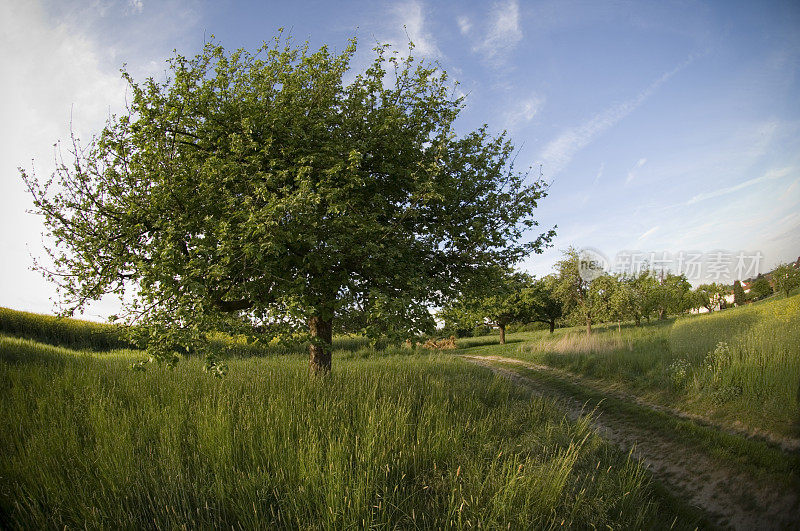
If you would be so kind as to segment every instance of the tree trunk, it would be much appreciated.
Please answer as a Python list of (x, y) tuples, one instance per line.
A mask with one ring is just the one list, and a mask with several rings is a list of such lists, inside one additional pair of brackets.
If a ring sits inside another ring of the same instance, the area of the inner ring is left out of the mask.
[(591, 335), (592, 331), (592, 322), (591, 318), (587, 318), (586, 325), (586, 327), (587, 335)]
[(506, 343), (505, 336), (505, 325), (499, 325), (500, 335), (500, 344), (504, 344)]
[(551, 320), (550, 322), (549, 320), (549, 331), (551, 335), (554, 331), (555, 327), (555, 320)]
[(621, 333), (621, 321), (618, 321), (618, 332)]
[(331, 371), (332, 357), (332, 323), (331, 319), (324, 319), (318, 316), (313, 316), (309, 318), (309, 330), (311, 338), (311, 342), (309, 348), (309, 370), (312, 375), (325, 375)]
[(659, 320), (666, 320), (667, 318), (667, 313), (665, 309), (660, 309), (659, 312)]

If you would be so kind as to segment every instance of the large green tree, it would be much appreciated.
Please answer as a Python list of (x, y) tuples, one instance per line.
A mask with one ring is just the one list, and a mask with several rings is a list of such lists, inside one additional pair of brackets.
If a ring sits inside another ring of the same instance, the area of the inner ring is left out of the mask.
[(315, 51), (279, 37), (254, 52), (229, 52), (212, 42), (193, 58), (177, 55), (169, 61), (167, 80), (137, 82), (125, 71), (130, 93), (127, 113), (111, 119), (97, 138), (83, 148), (76, 142), (70, 158), (58, 166), (52, 178), (43, 182), (27, 171), (20, 170), (53, 239), (51, 278), (59, 284), (67, 312), (109, 293), (127, 293), (126, 320), (143, 324), (152, 353), (167, 358), (176, 344), (202, 348), (204, 333), (214, 329), (257, 330), (271, 334), (300, 334), (310, 340), (310, 368), (315, 373), (330, 371), (333, 318), (355, 307), (374, 315), (383, 312), (391, 316), (441, 303), (488, 268), (507, 267), (532, 251), (538, 251), (552, 236), (552, 230), (522, 242), (522, 233), (536, 225), (532, 214), (545, 189), (543, 182), (513, 168), (512, 145), (504, 135), (490, 136), (486, 127), (458, 136), (453, 125), (464, 103), (438, 66), (403, 58), (382, 45), (376, 48), (373, 62), (363, 71), (351, 72), (355, 41), (338, 55), (325, 47)]

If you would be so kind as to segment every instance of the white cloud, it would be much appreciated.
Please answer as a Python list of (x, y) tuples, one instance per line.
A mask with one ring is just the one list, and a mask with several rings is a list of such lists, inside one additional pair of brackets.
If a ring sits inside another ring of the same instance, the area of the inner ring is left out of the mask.
[(490, 23), (485, 37), (473, 47), (473, 51), (480, 52), (489, 62), (499, 65), (504, 63), (506, 54), (512, 50), (522, 38), (523, 34), (520, 25), (519, 6), (517, 0), (508, 0), (494, 4), (489, 17)]
[(391, 10), (397, 28), (402, 31), (400, 35), (389, 41), (393, 48), (401, 52), (406, 49), (409, 38), (414, 44), (415, 51), (420, 55), (430, 58), (436, 58), (442, 55), (435, 42), (434, 38), (428, 31), (426, 27), (426, 20), (424, 5), (418, 0), (411, 1), (395, 4)]
[(544, 98), (535, 94), (526, 99), (520, 100), (510, 109), (505, 114), (506, 129), (513, 129), (524, 123), (530, 122), (541, 109), (545, 102)]
[(733, 186), (721, 188), (713, 191), (700, 194), (694, 196), (686, 203), (689, 205), (702, 201), (724, 195), (730, 194), (759, 183), (784, 177), (796, 171), (794, 167), (786, 167), (784, 168), (771, 170), (759, 177), (751, 179)]
[(640, 106), (660, 88), (669, 79), (691, 63), (696, 57), (690, 56), (687, 60), (658, 78), (649, 86), (635, 97), (622, 103), (610, 107), (596, 114), (586, 122), (578, 126), (566, 130), (546, 145), (539, 157), (550, 170), (550, 174), (554, 174), (564, 169), (569, 163), (575, 154), (592, 142), (595, 137), (617, 124)]
[(467, 35), (470, 31), (472, 27), (472, 24), (470, 20), (467, 16), (459, 16), (457, 19), (458, 26), (460, 31), (462, 35)]
[[(127, 61), (132, 72), (137, 78), (163, 70), (163, 62), (153, 68), (146, 67), (151, 59), (180, 46), (183, 33), (196, 19), (196, 14), (187, 7), (166, 3), (140, 17), (121, 17), (143, 6), (142, 2), (88, 3), (76, 2), (54, 16), (43, 2), (32, 0), (23, 2), (0, 2), (0, 69), (6, 82), (0, 85), (0, 114), (3, 118), (3, 126), (0, 130), (0, 240), (3, 244), (0, 260), (0, 300), (4, 306), (41, 312), (51, 312), (54, 289), (38, 272), (30, 271), (31, 254), (40, 258), (45, 255), (41, 243), (42, 221), (25, 211), (33, 206), (16, 168), (34, 169), (39, 179), (46, 179), (54, 169), (54, 141), (63, 140), (65, 156), (70, 140), (70, 125), (85, 146), (103, 127), (108, 115), (124, 110), (126, 87), (118, 69), (123, 61)], [(88, 316), (108, 315), (118, 309), (114, 300), (104, 300), (88, 309)], [(114, 28), (113, 36), (101, 42), (98, 36), (106, 33), (97, 27)], [(103, 17), (117, 7), (120, 12), (114, 17)], [(167, 23), (171, 32), (161, 31)]]
[(86, 144), (92, 133), (101, 129), (110, 111), (119, 110), (124, 105), (125, 85), (117, 69), (103, 68), (104, 51), (82, 33), (63, 23), (56, 25), (48, 22), (46, 13), (37, 2), (0, 2), (0, 47), (5, 51), (0, 56), (0, 68), (7, 82), (0, 84), (0, 111), (5, 125), (0, 131), (0, 239), (3, 243), (3, 252), (0, 261), (0, 298), (4, 305), (22, 309), (50, 312), (52, 308), (48, 298), (53, 295), (53, 288), (38, 273), (27, 270), (31, 263), (30, 254), (42, 256), (41, 244), (42, 221), (24, 211), (33, 206), (18, 173), (17, 165), (30, 170), (34, 163), (38, 178), (47, 178), (53, 168), (53, 143), (59, 139), (69, 142), (71, 120), (76, 133)]
[(635, 179), (636, 175), (636, 171), (642, 167), (643, 167), (647, 160), (646, 158), (640, 158), (637, 162), (628, 172), (626, 179), (626, 184), (628, 184)]

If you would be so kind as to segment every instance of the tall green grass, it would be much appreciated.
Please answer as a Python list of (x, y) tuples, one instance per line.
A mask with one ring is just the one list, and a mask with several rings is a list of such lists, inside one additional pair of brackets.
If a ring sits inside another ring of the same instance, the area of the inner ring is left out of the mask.
[(800, 297), (796, 296), (703, 315), (653, 323), (639, 328), (628, 324), (619, 333), (616, 326), (599, 327), (591, 337), (576, 329), (563, 329), (550, 336), (541, 333), (524, 344), (515, 354), (521, 357), (589, 376), (623, 384), (634, 392), (655, 393), (654, 398), (663, 400), (666, 404), (717, 417), (748, 428), (772, 431), (784, 435), (800, 436)]
[[(131, 348), (135, 346), (128, 339), (122, 326), (113, 324), (95, 322), (26, 312), (0, 307), (0, 333), (33, 340), (51, 345), (81, 350), (106, 351), (117, 349)], [(308, 355), (308, 343), (272, 344), (266, 338), (262, 341), (252, 341), (243, 336), (233, 336), (222, 333), (213, 333), (208, 336), (207, 348), (217, 356), (226, 357), (242, 357), (288, 355)], [(386, 347), (385, 342), (376, 342), (361, 336), (338, 336), (333, 338), (333, 348), (336, 353), (351, 354), (356, 351), (361, 355), (371, 355), (382, 351)]]
[(81, 349), (105, 350), (129, 347), (129, 343), (125, 340), (123, 332), (119, 326), (76, 319), (58, 317), (19, 311), (0, 307), (0, 332), (26, 338), (53, 345)]
[(494, 528), (611, 527), (643, 528), (670, 524), (690, 525), (659, 499), (639, 465), (592, 434), (587, 419), (570, 423), (550, 401), (532, 397), (514, 385), (450, 356), (414, 355), (339, 359), (330, 377), (310, 380), (305, 362), (292, 356), (230, 360), (228, 377), (220, 380), (201, 373), (201, 360), (182, 361), (173, 371), (155, 365), (144, 372), (130, 372), (128, 353), (99, 356), (46, 346), (25, 340), (0, 337), (0, 526), (26, 528), (135, 528), (224, 527), (245, 528), (490, 527)]

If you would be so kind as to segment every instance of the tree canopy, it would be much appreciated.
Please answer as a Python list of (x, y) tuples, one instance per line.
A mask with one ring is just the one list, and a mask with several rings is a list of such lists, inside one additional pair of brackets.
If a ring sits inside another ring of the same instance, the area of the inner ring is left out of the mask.
[(800, 285), (800, 271), (791, 263), (786, 263), (778, 266), (772, 273), (772, 277), (776, 290), (784, 293), (787, 298), (793, 289)]
[(756, 300), (761, 299), (767, 297), (773, 293), (773, 289), (766, 277), (760, 275), (751, 283), (751, 291), (750, 295)]
[(368, 68), (352, 73), (355, 40), (339, 54), (324, 46), (315, 52), (280, 36), (251, 53), (244, 50), (229, 52), (213, 41), (192, 59), (177, 54), (169, 60), (167, 78), (138, 82), (123, 70), (131, 95), (126, 113), (111, 118), (102, 132), (84, 147), (77, 139), (50, 179), (43, 181), (20, 169), (54, 244), (49, 249), (53, 264), (44, 273), (58, 285), (67, 314), (108, 293), (126, 294), (124, 320), (145, 330), (149, 350), (159, 358), (171, 358), (175, 344), (199, 349), (208, 330), (257, 331), (269, 337), (310, 338), (310, 366), (315, 373), (331, 370), (330, 346), (333, 319), (355, 309), (373, 323), (378, 315), (398, 326), (429, 325), (422, 314), (492, 268), (510, 266), (529, 253), (540, 251), (555, 234), (550, 230), (523, 241), (523, 233), (537, 224), (532, 213), (547, 189), (541, 180), (513, 168), (513, 147), (505, 134), (490, 136), (487, 125), (460, 136), (453, 125), (464, 104), (440, 67), (378, 47)]
[(585, 322), (587, 334), (591, 334), (592, 322), (596, 320), (594, 298), (595, 293), (591, 289), (592, 279), (602, 275), (602, 269), (595, 263), (582, 264), (589, 269), (582, 269), (581, 255), (579, 251), (572, 246), (562, 252), (562, 259), (555, 264), (557, 279), (553, 286), (553, 293), (556, 299), (561, 302), (564, 313), (572, 316), (575, 320)]
[(514, 322), (526, 323), (545, 319), (544, 311), (555, 312), (549, 305), (542, 287), (528, 274), (498, 268), (479, 283), (455, 299), (440, 312), (440, 316), (447, 324), (460, 328), (472, 328), (477, 325), (485, 325), (496, 326), (500, 332), (500, 344), (505, 344), (505, 333), (507, 325)]

